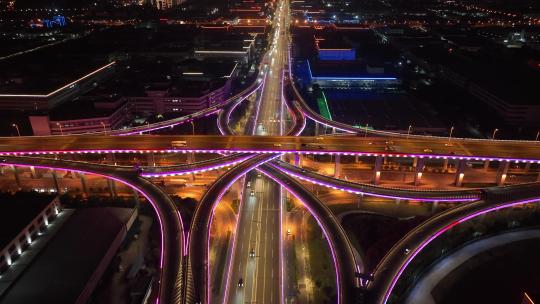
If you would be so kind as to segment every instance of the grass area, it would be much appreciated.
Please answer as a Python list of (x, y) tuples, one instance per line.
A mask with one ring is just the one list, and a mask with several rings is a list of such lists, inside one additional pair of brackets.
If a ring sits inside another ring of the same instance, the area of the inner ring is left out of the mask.
[(319, 110), (319, 113), (324, 117), (329, 120), (332, 120), (332, 118), (330, 110), (328, 106), (327, 100), (325, 95), (323, 91), (321, 91), (321, 96), (317, 98), (317, 102)]
[(320, 229), (311, 217), (309, 226), (314, 228), (309, 230), (307, 243), (307, 247), (309, 254), (310, 267), (311, 271), (311, 276), (315, 283), (314, 294), (315, 303), (335, 303), (336, 298), (335, 277), (335, 270), (332, 262), (330, 250), (327, 240), (321, 237), (322, 233)]

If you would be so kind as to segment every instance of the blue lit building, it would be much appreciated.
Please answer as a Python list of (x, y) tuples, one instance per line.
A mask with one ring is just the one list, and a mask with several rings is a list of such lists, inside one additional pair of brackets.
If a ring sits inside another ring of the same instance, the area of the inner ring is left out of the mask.
[(367, 64), (356, 61), (322, 61), (314, 62), (306, 61), (308, 81), (312, 86), (316, 84), (321, 88), (352, 89), (379, 89), (392, 90), (397, 89), (401, 82), (395, 74), (386, 71), (385, 66), (370, 66)]

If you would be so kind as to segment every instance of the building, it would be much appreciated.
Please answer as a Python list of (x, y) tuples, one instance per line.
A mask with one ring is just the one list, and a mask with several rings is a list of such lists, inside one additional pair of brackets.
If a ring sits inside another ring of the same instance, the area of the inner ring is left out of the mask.
[(93, 88), (95, 83), (106, 79), (114, 74), (116, 62), (113, 61), (90, 71), (74, 79), (66, 80), (64, 85), (57, 87), (46, 88), (37, 92), (32, 89), (28, 90), (26, 82), (32, 82), (22, 77), (13, 76), (6, 80), (12, 85), (0, 87), (0, 110), (36, 111), (41, 110), (49, 110), (62, 103)]
[(321, 88), (361, 89), (395, 89), (400, 85), (400, 80), (392, 73), (387, 73), (384, 66), (372, 66), (356, 61), (351, 62), (345, 61), (319, 61), (311, 63), (308, 59), (306, 62), (308, 75), (308, 80), (311, 85), (317, 85)]
[(87, 208), (75, 211), (63, 224), (55, 234), (34, 258), (29, 266), (18, 277), (4, 293), (0, 299), (0, 304), (9, 303), (14, 304), (35, 302), (37, 298), (41, 303), (86, 303), (115, 255), (137, 216), (137, 209), (119, 208)]
[[(10, 266), (14, 263), (36, 238), (42, 229), (49, 225), (62, 210), (58, 197), (47, 195), (42, 195), (32, 192), (21, 192), (12, 196), (7, 194), (0, 194), (2, 197), (2, 203), (0, 206), (0, 213), (5, 217), (0, 223), (1, 232), (0, 235), (0, 276), (8, 270)], [(6, 287), (4, 283), (0, 285), (0, 299)]]

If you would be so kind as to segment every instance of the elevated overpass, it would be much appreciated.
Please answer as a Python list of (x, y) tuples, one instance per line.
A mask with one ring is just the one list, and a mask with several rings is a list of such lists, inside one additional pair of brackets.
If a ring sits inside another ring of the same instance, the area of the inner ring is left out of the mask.
[(183, 264), (185, 252), (185, 240), (184, 229), (181, 217), (170, 197), (157, 186), (153, 184), (148, 180), (139, 176), (137, 172), (132, 169), (97, 164), (40, 158), (24, 157), (4, 157), (0, 163), (1, 166), (21, 166), (25, 167), (32, 166), (36, 168), (66, 170), (81, 173), (92, 174), (115, 180), (132, 188), (146, 198), (156, 213), (160, 228), (161, 243), (160, 258), (158, 279), (156, 283), (156, 291), (153, 295), (156, 300), (155, 303), (182, 303), (183, 295)]
[[(337, 137), (259, 136), (188, 135), (178, 136), (167, 135), (159, 136), (148, 135), (130, 136), (101, 136), (74, 135), (70, 136), (20, 137), (0, 138), (0, 155), (72, 154), (111, 153), (276, 153), (329, 154), (412, 158), (469, 160), (490, 161), (504, 161), (540, 163), (540, 142), (516, 141), (482, 141), (465, 139), (453, 142), (451, 147), (429, 139), (374, 138), (354, 136)], [(185, 141), (187, 146), (172, 148), (172, 141)]]
[(522, 185), (503, 187), (497, 187), (483, 190), (482, 199), (476, 202), (460, 205), (447, 211), (437, 214), (412, 230), (395, 245), (390, 250), (377, 266), (373, 274), (374, 280), (368, 285), (369, 303), (395, 303), (391, 299), (394, 288), (404, 272), (419, 253), (434, 240), (447, 231), (460, 224), (476, 218), (484, 214), (521, 205), (540, 202), (540, 182)]

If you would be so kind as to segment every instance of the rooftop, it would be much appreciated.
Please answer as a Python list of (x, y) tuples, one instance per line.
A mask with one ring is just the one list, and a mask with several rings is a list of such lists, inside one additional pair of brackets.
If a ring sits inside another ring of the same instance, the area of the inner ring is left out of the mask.
[(6, 193), (0, 193), (0, 214), (4, 216), (0, 221), (0, 249), (4, 248), (14, 238), (54, 199), (54, 195), (49, 195), (39, 194), (36, 192), (18, 192), (14, 194)]
[(34, 303), (38, 298), (41, 303), (75, 303), (89, 280), (120, 232), (124, 228), (127, 220), (134, 210), (125, 208), (89, 208), (79, 210), (68, 219), (61, 229), (33, 261), (30, 266), (6, 294), (0, 299), (0, 303), (13, 304)]

